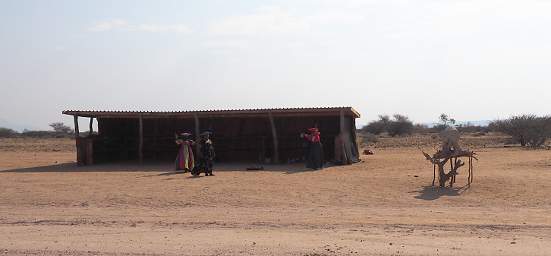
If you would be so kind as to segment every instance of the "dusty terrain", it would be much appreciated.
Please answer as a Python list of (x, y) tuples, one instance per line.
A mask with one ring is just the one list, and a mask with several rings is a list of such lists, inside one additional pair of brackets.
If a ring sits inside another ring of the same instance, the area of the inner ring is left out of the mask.
[(466, 182), (465, 173), (457, 177), (457, 188), (437, 189), (430, 187), (432, 179), (432, 166), (424, 160), (416, 146), (431, 150), (430, 136), (420, 138), (383, 140), (379, 146), (374, 146), (375, 155), (363, 156), (363, 162), (352, 166), (331, 167), (318, 171), (304, 171), (301, 166), (269, 166), (263, 171), (245, 171), (246, 165), (218, 165), (214, 177), (190, 178), (188, 174), (173, 174), (170, 163), (147, 163), (142, 166), (131, 163), (75, 167), (73, 141), (66, 139), (0, 139), (0, 254), (11, 255), (551, 255), (551, 150), (530, 150), (489, 145), (494, 140), (481, 138), (479, 143), (468, 143), (479, 152), (480, 160), (475, 165), (474, 182), (470, 188), (462, 187)]

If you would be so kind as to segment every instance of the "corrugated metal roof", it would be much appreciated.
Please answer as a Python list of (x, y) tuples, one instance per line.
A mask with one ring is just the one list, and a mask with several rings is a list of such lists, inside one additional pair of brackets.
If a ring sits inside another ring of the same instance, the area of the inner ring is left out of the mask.
[(244, 109), (229, 109), (221, 110), (217, 109), (213, 110), (193, 110), (171, 111), (145, 111), (141, 110), (137, 111), (125, 110), (66, 110), (62, 111), (62, 114), (86, 117), (114, 117), (147, 116), (151, 117), (158, 116), (190, 116), (197, 115), (201, 116), (220, 115), (251, 115), (272, 113), (275, 114), (296, 114), (319, 113), (331, 113), (345, 111), (345, 114), (351, 114), (357, 118), (359, 118), (361, 114), (351, 107), (298, 107), (296, 108), (266, 108)]

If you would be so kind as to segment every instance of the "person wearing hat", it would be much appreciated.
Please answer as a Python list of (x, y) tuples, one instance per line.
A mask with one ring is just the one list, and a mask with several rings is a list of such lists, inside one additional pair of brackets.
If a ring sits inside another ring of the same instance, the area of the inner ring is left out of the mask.
[(307, 143), (307, 149), (305, 153), (306, 167), (315, 170), (323, 168), (323, 150), (320, 138), (320, 133), (318, 129), (314, 127), (309, 129), (307, 134), (301, 134), (301, 136)]
[(191, 133), (182, 133), (179, 135), (175, 134), (176, 139), (175, 141), (179, 148), (177, 157), (175, 163), (176, 170), (183, 170), (185, 174), (185, 172), (192, 171), (195, 166), (194, 157), (192, 147), (195, 143), (191, 138)]
[(210, 132), (207, 131), (200, 134), (199, 149), (199, 161), (196, 170), (191, 174), (196, 175), (200, 175), (201, 172), (205, 172), (205, 176), (214, 176), (212, 172), (213, 170), (213, 162), (215, 157), (215, 153), (213, 144), (210, 138)]

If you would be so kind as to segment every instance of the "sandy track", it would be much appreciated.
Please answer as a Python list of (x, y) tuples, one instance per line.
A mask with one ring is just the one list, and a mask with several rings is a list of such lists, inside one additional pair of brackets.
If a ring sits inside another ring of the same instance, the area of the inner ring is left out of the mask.
[(438, 190), (429, 187), (432, 176), (432, 166), (425, 162), (418, 150), (409, 148), (397, 149), (377, 149), (376, 155), (365, 157), (363, 163), (345, 167), (333, 167), (318, 171), (305, 171), (299, 166), (270, 166), (267, 171), (243, 172), (245, 165), (219, 165), (215, 177), (190, 178), (187, 174), (173, 174), (169, 164), (146, 164), (142, 166), (131, 164), (101, 165), (79, 168), (74, 166), (72, 152), (65, 150), (50, 152), (24, 150), (0, 151), (0, 218), (0, 253), (11, 255), (226, 255), (518, 255), (550, 255), (551, 248), (551, 152), (514, 149), (479, 149), (481, 160), (476, 164), (474, 185), (469, 188), (459, 188), (466, 183), (464, 175), (458, 177), (458, 188)]

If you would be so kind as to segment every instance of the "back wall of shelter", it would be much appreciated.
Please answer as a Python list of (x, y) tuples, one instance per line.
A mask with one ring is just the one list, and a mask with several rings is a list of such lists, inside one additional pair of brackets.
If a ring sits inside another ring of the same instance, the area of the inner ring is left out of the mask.
[[(216, 152), (216, 161), (229, 162), (243, 161), (264, 163), (272, 160), (274, 147), (270, 119), (258, 117), (221, 117), (219, 118), (200, 118), (200, 131), (212, 131), (212, 139), (214, 143)], [(280, 162), (287, 163), (302, 160), (304, 153), (304, 142), (299, 136), (301, 132), (305, 132), (307, 128), (317, 126), (320, 130), (326, 160), (333, 160), (335, 155), (335, 138), (340, 132), (340, 116), (310, 116), (278, 117), (274, 115), (274, 121), (278, 143)], [(139, 158), (139, 118), (98, 118), (98, 136), (93, 140), (94, 156), (94, 162), (108, 162), (122, 160), (135, 160)], [(191, 132), (195, 139), (195, 122), (193, 118), (143, 118), (143, 155), (145, 160), (161, 160), (166, 161), (174, 159), (177, 151), (174, 133)], [(355, 133), (354, 119), (350, 116), (345, 116), (345, 126), (350, 129), (351, 135)]]

